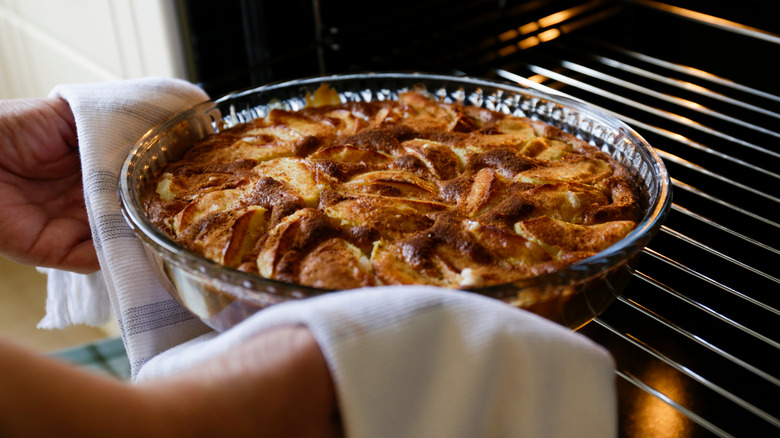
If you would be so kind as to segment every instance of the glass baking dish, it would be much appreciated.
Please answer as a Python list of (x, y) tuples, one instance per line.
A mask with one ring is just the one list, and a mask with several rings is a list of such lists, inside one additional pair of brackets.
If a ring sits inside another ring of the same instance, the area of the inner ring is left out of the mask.
[(645, 140), (619, 120), (578, 101), (506, 83), (475, 78), (419, 73), (369, 73), (316, 77), (266, 85), (196, 105), (149, 131), (132, 149), (123, 165), (119, 180), (120, 203), (126, 220), (142, 241), (155, 272), (175, 299), (214, 329), (224, 331), (264, 307), (292, 299), (301, 299), (327, 293), (332, 291), (276, 281), (222, 266), (182, 247), (152, 225), (144, 214), (140, 200), (159, 170), (169, 162), (177, 160), (193, 143), (209, 134), (266, 115), (273, 107), (295, 110), (305, 106), (309, 97), (324, 83), (337, 91), (342, 102), (395, 99), (398, 93), (412, 89), (423, 91), (444, 102), (458, 102), (539, 120), (563, 129), (608, 153), (629, 169), (638, 181), (646, 203), (644, 217), (635, 230), (622, 240), (600, 253), (552, 273), (522, 281), (470, 290), (529, 310), (573, 329), (580, 327), (602, 312), (622, 291), (631, 276), (631, 264), (659, 229), (668, 212), (671, 199), (670, 180), (664, 164)]

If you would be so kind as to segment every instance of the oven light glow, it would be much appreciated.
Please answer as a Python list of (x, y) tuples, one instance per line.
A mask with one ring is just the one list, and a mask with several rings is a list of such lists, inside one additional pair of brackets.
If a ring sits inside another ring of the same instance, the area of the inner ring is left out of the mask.
[(508, 41), (518, 37), (519, 35), (518, 31), (513, 29), (508, 31), (507, 31), (499, 35), (498, 38), (501, 41)]
[(499, 56), (503, 56), (502, 57), (511, 55), (517, 52), (517, 48), (514, 46), (510, 45), (502, 48), (498, 51)]
[(543, 42), (547, 42), (559, 37), (561, 34), (560, 30), (556, 28), (553, 28), (538, 34), (538, 38)]
[(540, 26), (536, 23), (538, 22), (531, 22), (529, 23), (524, 25), (518, 28), (519, 33), (523, 35), (531, 33), (536, 31), (540, 29)]
[(531, 22), (516, 29), (512, 29), (502, 33), (497, 36), (500, 41), (509, 41), (517, 38), (523, 35), (526, 35), (534, 32), (540, 29), (540, 25), (535, 22)]
[(516, 44), (519, 49), (524, 50), (537, 45), (540, 44), (540, 40), (536, 37), (530, 37), (520, 41)]
[(539, 20), (539, 22), (543, 27), (547, 27), (555, 25), (567, 20), (572, 17), (572, 13), (570, 10), (566, 10), (550, 15)]
[[(641, 430), (636, 431), (638, 435), (651, 437), (664, 436), (686, 437), (690, 436), (690, 425), (687, 419), (671, 406), (655, 397), (647, 397), (636, 403), (632, 416), (632, 420), (641, 425)], [(682, 378), (672, 369), (663, 365), (658, 365), (649, 367), (643, 374), (643, 379), (647, 384), (666, 396), (674, 403), (684, 406), (690, 403), (688, 391)]]

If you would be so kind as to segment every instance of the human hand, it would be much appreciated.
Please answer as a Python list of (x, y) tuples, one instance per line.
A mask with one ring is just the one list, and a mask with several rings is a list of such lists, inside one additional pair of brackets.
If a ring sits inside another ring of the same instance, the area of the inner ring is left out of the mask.
[(77, 152), (78, 143), (74, 118), (68, 103), (59, 98), (37, 99), (17, 99), (0, 101), (0, 253), (20, 263), (44, 267), (51, 267), (85, 273), (96, 271), (99, 266), (90, 231), (83, 195), (80, 162)]

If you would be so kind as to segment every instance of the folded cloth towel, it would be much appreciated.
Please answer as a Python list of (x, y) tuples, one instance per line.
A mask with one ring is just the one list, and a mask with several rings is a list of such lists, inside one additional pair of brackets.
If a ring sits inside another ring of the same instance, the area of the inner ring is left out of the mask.
[[(347, 436), (358, 437), (588, 436), (608, 437), (616, 434), (616, 400), (613, 363), (608, 352), (585, 337), (532, 314), (471, 293), (427, 287), (399, 286), (348, 291), (277, 305), (262, 311), (222, 334), (210, 330), (169, 297), (150, 269), (140, 243), (122, 218), (115, 193), (119, 168), (130, 147), (147, 129), (174, 113), (206, 98), (194, 85), (178, 80), (152, 78), (111, 83), (58, 86), (51, 94), (66, 98), (74, 112), (79, 136), (86, 202), (105, 287), (86, 281), (64, 281), (60, 272), (49, 285), (50, 301), (69, 302), (59, 284), (78, 284), (91, 290), (69, 298), (99, 301), (107, 293), (113, 312), (117, 317), (136, 381), (157, 378), (176, 372), (223, 351), (262, 331), (282, 324), (304, 324), (311, 330), (323, 351), (334, 378)], [(71, 307), (70, 321), (95, 319), (96, 306)]]
[(111, 313), (110, 302), (102, 272), (82, 275), (67, 271), (38, 267), (38, 271), (48, 275), (47, 289), (52, 292), (47, 293), (46, 312), (38, 327), (44, 329), (57, 329), (66, 327), (73, 324), (83, 324), (97, 326), (105, 324), (110, 320)]
[(107, 323), (106, 316), (112, 312), (117, 318), (130, 361), (133, 374), (152, 356), (210, 330), (172, 299), (150, 269), (140, 242), (122, 216), (117, 195), (117, 185), (120, 169), (131, 148), (149, 129), (185, 109), (209, 98), (200, 88), (186, 81), (163, 78), (144, 78), (133, 80), (56, 86), (49, 95), (62, 97), (68, 102), (74, 114), (77, 129), (86, 207), (101, 268), (102, 279), (73, 273), (50, 273), (47, 300), (47, 314), (41, 322), (41, 326), (58, 327), (69, 322), (95, 324)]
[(424, 437), (470, 438), (475, 437), (611, 437), (616, 435), (615, 375), (611, 355), (587, 338), (531, 313), (514, 308), (496, 300), (471, 293), (430, 287), (388, 286), (348, 291), (276, 305), (256, 314), (225, 333), (205, 335), (161, 354), (148, 362), (141, 370), (139, 378), (148, 379), (167, 375), (219, 354), (264, 330), (283, 325), (302, 324), (308, 327), (321, 347), (333, 375), (346, 436), (379, 438)]

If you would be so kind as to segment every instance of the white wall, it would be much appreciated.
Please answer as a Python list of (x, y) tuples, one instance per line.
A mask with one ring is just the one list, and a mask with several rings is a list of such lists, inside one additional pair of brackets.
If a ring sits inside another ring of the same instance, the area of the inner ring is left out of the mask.
[(186, 77), (185, 65), (175, 11), (174, 0), (0, 0), (0, 98), (29, 97), (44, 97), (56, 84), (110, 81), (145, 76)]

